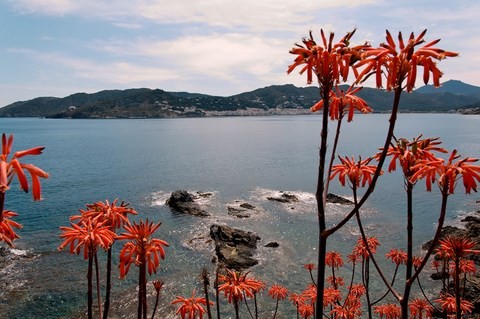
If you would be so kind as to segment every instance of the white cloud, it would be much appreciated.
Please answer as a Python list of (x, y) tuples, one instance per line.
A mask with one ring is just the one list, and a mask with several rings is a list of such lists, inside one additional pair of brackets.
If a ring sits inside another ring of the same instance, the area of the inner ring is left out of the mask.
[(136, 64), (119, 60), (105, 63), (97, 61), (72, 57), (67, 56), (61, 53), (53, 52), (41, 52), (25, 49), (8, 49), (10, 53), (22, 54), (26, 56), (30, 59), (38, 61), (52, 68), (49, 73), (54, 77), (55, 73), (55, 69), (61, 68), (64, 76), (70, 78), (75, 78), (86, 79), (99, 82), (126, 85), (136, 85), (144, 83), (153, 83), (177, 79), (180, 76), (173, 70), (162, 68), (157, 66)]
[(227, 28), (245, 28), (251, 31), (274, 31), (289, 30), (299, 24), (312, 23), (316, 12), (335, 7), (344, 8), (365, 5), (377, 2), (373, 0), (319, 0), (315, 1), (307, 0), (286, 1), (270, 0), (204, 0), (192, 2), (191, 0), (179, 0), (175, 1), (167, 0), (116, 0), (113, 5), (112, 2), (93, 0), (10, 0), (12, 7), (19, 12), (26, 14), (64, 15), (75, 15), (93, 17), (116, 22), (123, 19), (142, 21), (140, 19), (147, 19), (161, 24), (166, 23), (187, 24), (196, 23)]
[(108, 52), (115, 55), (119, 54), (129, 56), (146, 58), (150, 61), (156, 61), (163, 64), (169, 64), (180, 73), (185, 74), (200, 73), (204, 75), (230, 80), (234, 78), (236, 74), (246, 73), (257, 76), (273, 72), (283, 66), (288, 57), (289, 44), (277, 39), (266, 39), (259, 36), (244, 34), (233, 33), (231, 34), (184, 37), (168, 41), (144, 39), (133, 42), (113, 41), (109, 43), (95, 43), (94, 47)]

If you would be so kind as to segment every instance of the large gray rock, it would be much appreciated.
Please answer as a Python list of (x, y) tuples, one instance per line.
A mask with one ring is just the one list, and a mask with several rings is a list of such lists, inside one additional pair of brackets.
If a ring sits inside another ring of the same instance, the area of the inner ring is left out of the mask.
[(166, 204), (168, 206), (174, 211), (178, 213), (187, 214), (202, 217), (208, 216), (210, 215), (197, 204), (199, 203), (195, 203), (193, 195), (184, 190), (177, 190), (172, 193), (169, 199), (167, 199)]
[(255, 254), (257, 246), (257, 241), (260, 240), (260, 237), (250, 232), (245, 231), (221, 225), (214, 224), (210, 228), (210, 235), (215, 242), (215, 250), (218, 261), (223, 264), (229, 269), (234, 269), (240, 271), (256, 265), (259, 261), (253, 258), (254, 253)]

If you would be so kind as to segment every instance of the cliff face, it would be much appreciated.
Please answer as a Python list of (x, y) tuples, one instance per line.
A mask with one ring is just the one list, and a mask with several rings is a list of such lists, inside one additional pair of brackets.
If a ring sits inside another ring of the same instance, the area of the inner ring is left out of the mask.
[[(275, 85), (228, 97), (212, 96), (203, 94), (183, 92), (168, 92), (157, 89), (153, 90), (149, 89), (107, 90), (91, 94), (77, 93), (64, 98), (48, 97), (42, 97), (26, 101), (16, 102), (0, 109), (0, 117), (41, 117), (64, 118), (164, 118), (187, 117), (225, 116), (277, 115), (282, 114), (308, 114), (310, 107), (320, 100), (318, 87), (299, 88), (292, 85)], [(435, 91), (421, 88), (415, 92), (408, 94), (403, 94), (400, 107), (401, 112), (451, 112), (456, 110), (475, 107), (480, 104), (480, 88), (465, 84), (457, 84), (451, 87), (456, 89), (459, 93), (452, 89)], [(370, 88), (363, 88), (358, 95), (366, 101), (377, 112), (388, 112), (391, 105), (394, 93)], [(466, 94), (464, 88), (468, 86), (468, 91), (475, 94)], [(476, 90), (472, 91), (472, 87), (478, 89), (478, 95)]]

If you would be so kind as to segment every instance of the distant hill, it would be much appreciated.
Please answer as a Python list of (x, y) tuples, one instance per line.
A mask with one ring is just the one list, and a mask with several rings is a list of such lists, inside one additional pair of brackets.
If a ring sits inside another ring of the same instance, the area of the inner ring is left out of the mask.
[[(91, 94), (83, 93), (77, 93), (63, 98), (53, 97), (41, 97), (26, 101), (16, 102), (0, 109), (0, 117), (41, 117), (64, 118), (157, 118), (241, 115), (295, 114), (308, 114), (311, 106), (319, 100), (319, 88), (314, 86), (301, 88), (293, 85), (274, 85), (227, 97), (213, 96), (199, 93), (179, 92), (169, 92), (158, 89), (148, 89), (144, 88), (123, 90), (106, 90)], [(400, 104), (402, 112), (448, 112), (471, 108), (480, 104), (480, 87), (453, 80), (443, 83), (441, 88), (435, 89), (430, 86), (424, 86), (411, 93), (406, 93), (402, 95)], [(394, 93), (365, 87), (358, 94), (377, 112), (387, 112), (391, 106)]]
[(429, 94), (432, 93), (450, 93), (460, 95), (473, 95), (480, 96), (480, 87), (474, 86), (463, 82), (458, 80), (450, 80), (445, 82), (438, 88), (436, 88), (432, 85), (426, 85), (416, 90), (417, 93)]

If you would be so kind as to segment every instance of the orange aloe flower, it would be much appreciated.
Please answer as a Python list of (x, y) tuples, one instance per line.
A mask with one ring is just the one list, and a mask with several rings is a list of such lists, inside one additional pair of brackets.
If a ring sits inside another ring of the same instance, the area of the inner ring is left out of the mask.
[(410, 311), (411, 319), (429, 319), (433, 318), (433, 314), (434, 308), (424, 299), (417, 298), (409, 301), (409, 307)]
[(301, 303), (300, 303), (298, 307), (298, 311), (300, 314), (302, 318), (307, 319), (311, 318), (314, 314), (314, 309), (313, 305), (308, 303), (303, 302)]
[[(361, 158), (357, 161), (355, 161), (355, 158), (350, 159), (347, 157), (343, 158), (339, 156), (339, 160), (341, 161), (341, 164), (334, 165), (332, 168), (332, 173), (329, 179), (334, 179), (337, 174), (338, 178), (342, 186), (345, 186), (345, 182), (347, 177), (351, 187), (364, 187), (368, 183), (370, 184), (372, 180), (372, 176), (374, 175), (377, 166), (373, 165), (368, 165), (372, 158), (368, 158), (362, 161)], [(383, 174), (383, 171), (380, 173)]]
[[(412, 140), (411, 142), (404, 138), (396, 139), (396, 145), (390, 146), (387, 152), (387, 156), (392, 156), (388, 169), (389, 172), (395, 171), (397, 162), (399, 163), (405, 176), (409, 177), (415, 172), (411, 169), (421, 160), (426, 160), (424, 159), (434, 160), (435, 158), (432, 152), (448, 153), (446, 150), (438, 146), (442, 142), (437, 138), (431, 138), (421, 139), (422, 135), (420, 135)], [(382, 155), (379, 153), (374, 157), (378, 159)]]
[(344, 286), (345, 284), (343, 277), (339, 276), (329, 276), (327, 277), (327, 281), (332, 287), (339, 286)]
[(331, 315), (338, 319), (354, 319), (359, 318), (362, 313), (359, 307), (346, 307), (339, 305), (335, 305), (333, 310), (331, 311)]
[(35, 200), (41, 200), (41, 187), (39, 178), (48, 178), (48, 174), (39, 168), (31, 164), (26, 164), (20, 163), (19, 159), (25, 156), (36, 155), (41, 154), (45, 147), (37, 147), (26, 150), (15, 152), (10, 160), (8, 160), (9, 155), (10, 155), (13, 142), (13, 134), (8, 137), (3, 132), (2, 137), (2, 152), (0, 156), (0, 192), (3, 193), (10, 188), (8, 187), (16, 175), (20, 185), (20, 186), (25, 192), (29, 192), (29, 184), (25, 172), (30, 173), (33, 198)]
[(380, 245), (380, 243), (376, 237), (371, 237), (367, 238), (365, 244), (365, 242), (361, 236), (357, 241), (357, 242), (353, 250), (353, 254), (359, 256), (363, 258), (369, 258), (369, 254), (367, 248), (367, 247), (366, 242), (367, 243), (370, 250), (372, 254), (375, 254), (378, 246)]
[(401, 314), (401, 309), (398, 305), (394, 304), (386, 304), (382, 305), (374, 306), (374, 312), (378, 314), (380, 317), (382, 319), (385, 317), (385, 319), (396, 319), (400, 318)]
[(165, 255), (164, 246), (170, 246), (167, 242), (156, 238), (152, 238), (152, 236), (162, 223), (155, 224), (149, 223), (148, 218), (145, 223), (142, 219), (138, 224), (136, 223), (124, 225), (124, 227), (127, 232), (123, 233), (116, 238), (119, 240), (130, 240), (129, 242), (125, 243), (120, 253), (120, 278), (124, 278), (127, 274), (131, 265), (133, 262), (137, 265), (142, 265), (146, 263), (149, 274), (155, 273), (160, 265), (160, 258), (164, 259)]
[(269, 289), (268, 293), (273, 299), (280, 300), (285, 300), (288, 294), (288, 292), (287, 288), (277, 284), (275, 284)]
[(60, 227), (61, 233), (60, 237), (66, 240), (58, 247), (59, 251), (69, 245), (69, 252), (72, 254), (79, 254), (83, 247), (84, 259), (88, 259), (90, 253), (95, 253), (97, 248), (101, 247), (107, 250), (113, 242), (116, 235), (109, 229), (110, 228), (102, 223), (98, 223), (88, 219), (86, 219), (77, 224), (70, 223), (72, 227)]
[[(351, 122), (353, 118), (356, 109), (362, 113), (369, 113), (373, 111), (364, 100), (354, 94), (361, 90), (361, 86), (354, 89), (351, 85), (346, 92), (338, 88), (337, 86), (335, 91), (330, 92), (329, 96), (330, 104), (329, 113), (331, 120), (337, 120), (342, 118), (346, 114), (348, 109), (348, 117), (347, 121)], [(315, 112), (323, 108), (324, 101), (323, 99), (311, 107), (311, 111)]]
[(218, 288), (219, 291), (223, 291), (225, 296), (230, 304), (233, 301), (238, 301), (243, 300), (243, 293), (244, 295), (251, 298), (255, 296), (253, 294), (265, 288), (265, 284), (259, 280), (247, 278), (248, 272), (244, 274), (236, 271), (227, 269), (227, 273), (225, 275), (219, 274), (219, 280), (222, 284)]
[(391, 249), (386, 255), (387, 259), (391, 259), (391, 261), (397, 265), (397, 266), (401, 264), (406, 264), (407, 260), (407, 253), (403, 251), (400, 249)]
[[(177, 309), (176, 314), (180, 314), (182, 319), (198, 319), (196, 318), (203, 319), (203, 314), (207, 312), (204, 307), (207, 303), (206, 299), (202, 297), (195, 297), (195, 290), (193, 290), (191, 298), (185, 298), (178, 295), (172, 304), (176, 304), (178, 303), (182, 305)], [(209, 305), (213, 305), (213, 302), (209, 301)]]
[(323, 296), (323, 305), (324, 309), (330, 306), (333, 306), (341, 300), (341, 291), (332, 287), (327, 287), (324, 289)]
[(339, 253), (335, 251), (330, 251), (326, 253), (325, 262), (327, 266), (337, 269), (342, 266), (344, 265), (343, 260), (340, 253)]
[[(440, 304), (443, 311), (445, 311), (450, 314), (455, 313), (456, 313), (456, 297), (449, 294), (443, 294), (440, 298), (435, 300), (436, 302)], [(461, 314), (464, 314), (471, 313), (474, 307), (472, 303), (466, 300), (462, 299), (461, 298), (460, 304)]]
[(448, 160), (438, 159), (440, 158), (422, 160), (412, 168), (416, 171), (410, 179), (413, 184), (420, 179), (425, 178), (426, 182), (427, 191), (431, 191), (431, 186), (436, 180), (440, 187), (447, 186), (448, 188), (448, 194), (453, 194), (455, 189), (457, 179), (462, 176), (464, 186), (467, 194), (469, 194), (472, 190), (476, 192), (477, 190), (477, 181), (480, 181), (480, 166), (471, 164), (478, 161), (478, 159), (469, 157), (461, 159), (456, 150), (453, 150)]
[(128, 207), (129, 204), (122, 201), (119, 206), (117, 205), (118, 199), (116, 199), (111, 203), (107, 200), (105, 200), (105, 203), (100, 201), (95, 203), (86, 205), (89, 210), (81, 211), (81, 216), (73, 216), (69, 219), (73, 220), (85, 218), (90, 218), (96, 221), (103, 222), (110, 226), (113, 231), (120, 228), (121, 226), (129, 223), (128, 214), (137, 215), (138, 213), (132, 208)]
[(3, 213), (3, 218), (0, 222), (0, 242), (3, 241), (8, 245), (13, 248), (13, 242), (15, 239), (20, 238), (15, 232), (13, 228), (21, 229), (22, 225), (16, 222), (11, 219), (11, 218), (19, 215), (17, 213), (8, 210), (4, 210)]
[(456, 258), (460, 259), (465, 257), (471, 253), (480, 253), (480, 251), (471, 249), (475, 246), (475, 242), (466, 237), (448, 236), (445, 238), (440, 240), (437, 250), (437, 253), (445, 258), (455, 259)]
[(305, 290), (301, 293), (301, 299), (303, 299), (306, 303), (307, 301), (311, 304), (313, 304), (316, 302), (317, 292), (317, 287), (313, 284), (309, 284)]
[(419, 256), (412, 256), (412, 263), (415, 269), (418, 269), (422, 263), (423, 262), (423, 258)]
[(307, 263), (309, 264), (305, 264), (304, 267), (304, 268), (311, 272), (312, 271), (315, 269), (316, 269), (316, 265), (313, 263)]
[(287, 73), (291, 73), (297, 66), (304, 65), (299, 74), (307, 73), (307, 84), (311, 84), (313, 79), (313, 74), (315, 74), (320, 82), (326, 81), (338, 83), (340, 80), (347, 81), (350, 66), (359, 60), (361, 51), (368, 46), (364, 45), (349, 47), (350, 41), (356, 30), (349, 32), (337, 43), (333, 44), (334, 34), (330, 33), (329, 39), (327, 39), (322, 28), (321, 33), (322, 45), (316, 44), (311, 31), (309, 37), (302, 40), (303, 44), (298, 44), (289, 52), (297, 56), (292, 64), (288, 67)]
[[(382, 43), (378, 48), (365, 47), (361, 62), (356, 64), (354, 71), (357, 77), (357, 83), (374, 74), (377, 88), (382, 88), (382, 78), (384, 73), (386, 77), (386, 90), (394, 90), (406, 80), (406, 85), (400, 89), (406, 89), (407, 92), (411, 92), (415, 86), (417, 75), (417, 67), (423, 67), (423, 80), (425, 84), (428, 84), (431, 74), (433, 78), (433, 83), (435, 87), (439, 87), (442, 73), (438, 68), (434, 59), (439, 61), (449, 57), (455, 57), (459, 54), (434, 47), (441, 40), (439, 39), (430, 42), (418, 48), (417, 47), (425, 43), (424, 37), (427, 30), (423, 30), (416, 38), (413, 31), (405, 44), (401, 31), (398, 35), (398, 48), (388, 29), (386, 32), (386, 43)], [(357, 71), (359, 67), (364, 67), (361, 72)]]
[[(469, 274), (473, 276), (476, 274), (477, 270), (476, 266), (475, 261), (471, 260), (464, 259), (460, 260), (459, 269), (460, 273), (467, 274)], [(455, 268), (453, 265), (453, 269)]]

